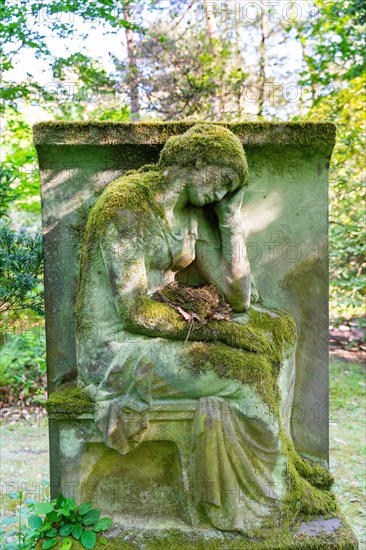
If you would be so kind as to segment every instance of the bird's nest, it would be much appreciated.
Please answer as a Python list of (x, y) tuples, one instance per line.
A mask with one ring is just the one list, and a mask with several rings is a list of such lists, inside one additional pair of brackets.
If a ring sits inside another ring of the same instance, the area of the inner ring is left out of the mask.
[(177, 310), (185, 320), (200, 323), (204, 323), (210, 320), (230, 320), (231, 307), (226, 303), (224, 298), (213, 285), (207, 285), (196, 287), (191, 287), (175, 281), (153, 294), (152, 298), (157, 301), (164, 303)]

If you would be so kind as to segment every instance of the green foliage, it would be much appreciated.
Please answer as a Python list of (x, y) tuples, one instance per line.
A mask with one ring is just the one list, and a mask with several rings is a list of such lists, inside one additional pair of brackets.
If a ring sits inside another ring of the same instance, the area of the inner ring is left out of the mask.
[[(18, 502), (16, 509), (16, 516), (2, 517), (1, 522), (2, 529), (1, 532), (2, 535), (1, 540), (3, 550), (26, 550), (34, 548), (32, 536), (33, 532), (40, 527), (34, 527), (39, 524), (39, 520), (36, 520), (33, 514), (33, 508), (34, 500), (30, 499), (24, 500), (24, 496), (22, 491), (10, 493), (7, 496), (14, 501)], [(4, 536), (4, 527), (9, 525), (14, 525), (13, 529), (5, 531), (6, 536)], [(29, 529), (25, 523), (28, 520)]]
[(42, 239), (39, 233), (33, 236), (24, 232), (18, 232), (10, 228), (9, 224), (0, 220), (0, 313), (29, 309), (34, 311), (39, 314), (43, 314), (42, 262)]
[(39, 215), (40, 211), (40, 189), (39, 172), (37, 164), (36, 153), (32, 140), (32, 129), (30, 124), (25, 121), (23, 117), (13, 109), (8, 109), (7, 114), (3, 128), (3, 138), (4, 142), (1, 174), (1, 182), (0, 217), (4, 216), (12, 202), (16, 201), (15, 204), (23, 210), (34, 212)]
[(12, 189), (11, 185), (14, 180), (13, 167), (8, 165), (4, 163), (0, 168), (0, 219), (5, 216), (8, 209), (10, 203), (14, 201), (17, 198), (18, 194), (14, 189)]
[(365, 67), (365, 62), (363, 54), (363, 30), (360, 22), (357, 18), (358, 12), (355, 0), (342, 1), (338, 0), (331, 2), (327, 0), (321, 0), (317, 2), (318, 16), (315, 23), (307, 21), (300, 25), (300, 38), (307, 44), (307, 53), (305, 57), (308, 71), (304, 73), (305, 78), (304, 83), (310, 78), (313, 84), (321, 83), (326, 85), (334, 83), (338, 75), (343, 80), (350, 80), (364, 73)]
[(331, 314), (333, 318), (347, 318), (364, 314), (364, 301), (366, 293), (365, 278), (366, 261), (364, 255), (365, 229), (363, 216), (365, 193), (363, 169), (363, 156), (365, 129), (364, 107), (366, 75), (362, 44), (363, 40), (361, 4), (356, 0), (346, 2), (321, 0), (318, 4), (319, 12), (316, 23), (307, 22), (297, 26), (298, 37), (304, 47), (306, 68), (301, 75), (300, 84), (308, 86), (313, 92), (306, 118), (313, 121), (326, 120), (336, 122), (338, 128), (336, 145), (332, 158), (330, 182), (330, 230)]
[[(117, 92), (119, 83), (113, 76), (108, 74), (98, 61), (80, 53), (76, 53), (66, 58), (57, 58), (53, 65), (53, 74), (59, 85), (54, 92), (50, 94), (50, 101), (54, 101), (57, 106), (55, 110), (57, 119), (64, 120), (85, 120), (85, 113), (88, 113), (88, 117), (93, 120), (106, 120), (106, 110), (109, 114), (108, 119), (116, 120), (121, 122), (129, 120), (129, 109), (124, 103), (120, 106), (117, 102), (118, 98)], [(70, 91), (67, 86), (63, 86), (62, 82), (77, 82), (70, 101)]]
[[(20, 104), (19, 100), (29, 100), (34, 92), (39, 96), (47, 98), (48, 92), (38, 84), (28, 71), (25, 80), (20, 84), (13, 80), (6, 80), (6, 72), (14, 68), (14, 62), (20, 50), (31, 50), (37, 58), (52, 59), (51, 53), (47, 43), (46, 36), (41, 30), (43, 26), (36, 24), (41, 21), (48, 26), (54, 35), (63, 38), (77, 33), (77, 18), (72, 16), (79, 16), (86, 20), (96, 21), (107, 26), (106, 32), (114, 32), (118, 29), (125, 28), (139, 28), (134, 24), (126, 21), (122, 7), (117, 8), (112, 0), (97, 0), (91, 3), (77, 2), (69, 0), (35, 1), (19, 0), (15, 2), (8, 0), (1, 0), (2, 21), (0, 28), (0, 42), (4, 45), (0, 58), (2, 68), (5, 73), (2, 88), (2, 94), (3, 100), (0, 109), (11, 108), (19, 111)], [(61, 16), (68, 14), (67, 18)]]
[[(142, 103), (146, 102), (145, 108), (164, 120), (177, 120), (191, 117), (210, 121), (231, 119), (240, 116), (240, 99), (243, 87), (247, 81), (248, 75), (241, 65), (233, 62), (235, 47), (234, 41), (224, 33), (218, 38), (209, 36), (202, 20), (198, 19), (195, 26), (185, 28), (175, 21), (172, 13), (171, 26), (167, 25), (166, 20), (159, 20), (151, 24), (147, 32), (140, 36), (136, 45), (136, 54), (139, 70), (134, 79), (133, 84), (138, 85), (142, 92)], [(116, 72), (122, 81), (125, 73), (125, 64), (114, 57)]]
[[(0, 190), (6, 199), (0, 198), (0, 218), (5, 212), (4, 208), (17, 198), (17, 206), (23, 209), (40, 211), (40, 196), (38, 170), (35, 151), (32, 141), (31, 124), (24, 119), (24, 113), (31, 105), (40, 105), (44, 111), (52, 112), (53, 117), (61, 116), (70, 120), (83, 119), (86, 109), (92, 118), (102, 117), (105, 109), (117, 120), (126, 120), (129, 112), (125, 105), (112, 108), (110, 104), (94, 99), (111, 92), (111, 86), (116, 84), (98, 64), (80, 53), (65, 59), (53, 57), (47, 42), (47, 32), (62, 39), (72, 36), (82, 38), (78, 33), (77, 23), (80, 17), (88, 21), (98, 20), (98, 25), (104, 25), (106, 34), (125, 28), (138, 28), (135, 24), (127, 21), (122, 6), (115, 6), (112, 0), (98, 0), (92, 3), (76, 2), (68, 0), (45, 1), (9, 0), (2, 0), (1, 5), (0, 41), (3, 46), (0, 56), (0, 60), (3, 72), (2, 79), (0, 113), (6, 112), (2, 135), (4, 142), (2, 153), (3, 167), (1, 173)], [(21, 82), (14, 79), (14, 71), (20, 52), (31, 52), (35, 58), (49, 63), (54, 69), (54, 74), (59, 82), (57, 86), (41, 86), (32, 73), (32, 66), (28, 67)], [(69, 79), (70, 75), (80, 83), (80, 88), (71, 98), (67, 89), (62, 86), (63, 81)], [(3, 193), (5, 184), (8, 192)], [(11, 183), (12, 191), (8, 191)]]
[(46, 371), (45, 344), (45, 337), (43, 328), (38, 327), (19, 334), (7, 335), (7, 339), (5, 343), (1, 348), (0, 361), (0, 376), (1, 398), (3, 402), (14, 399), (23, 399), (27, 402), (38, 402), (43, 392), (41, 388), (45, 385), (44, 375)]
[[(36, 547), (46, 550), (55, 546), (63, 550), (70, 550), (73, 546), (73, 542), (80, 540), (82, 547), (91, 550), (95, 547), (97, 540), (97, 533), (108, 530), (112, 524), (112, 520), (108, 518), (100, 518), (100, 511), (91, 508), (90, 503), (82, 503), (79, 507), (73, 498), (66, 498), (60, 494), (55, 500), (48, 502), (23, 501), (23, 495), (21, 491), (13, 494), (13, 498), (19, 499), (18, 523), (18, 530), (7, 534), (14, 537), (3, 546), (4, 550), (30, 550)], [(24, 525), (23, 519), (28, 519), (28, 526)], [(104, 544), (105, 539), (100, 536), (99, 540)], [(4, 518), (12, 521), (15, 518)], [(2, 525), (8, 522), (2, 520)]]

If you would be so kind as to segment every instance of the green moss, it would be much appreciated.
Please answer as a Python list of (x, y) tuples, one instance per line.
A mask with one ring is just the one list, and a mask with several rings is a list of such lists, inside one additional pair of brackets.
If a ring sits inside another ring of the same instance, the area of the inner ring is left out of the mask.
[(212, 368), (220, 376), (256, 385), (259, 394), (270, 407), (276, 407), (279, 399), (277, 380), (284, 357), (296, 340), (296, 326), (291, 317), (284, 313), (271, 314), (264, 311), (250, 310), (248, 323), (243, 325), (230, 321), (221, 321), (211, 320), (204, 324), (187, 322), (174, 308), (145, 296), (139, 296), (136, 301), (126, 326), (131, 332), (177, 340), (189, 340), (198, 344), (193, 347), (186, 348), (190, 358), (186, 366), (197, 374)]
[(272, 408), (276, 407), (279, 398), (276, 381), (274, 380), (270, 363), (266, 355), (231, 348), (224, 344), (218, 343), (214, 345), (202, 343), (193, 343), (187, 355), (187, 367), (193, 374), (197, 376), (210, 370), (215, 371), (220, 377), (238, 381), (244, 384), (249, 384), (254, 385), (264, 402)]
[[(264, 332), (268, 334), (271, 342), (270, 350), (273, 366), (278, 369), (284, 356), (286, 356), (287, 352), (297, 341), (297, 329), (296, 324), (293, 318), (285, 312), (276, 310), (269, 311), (267, 310), (262, 310), (252, 307), (249, 313), (249, 320), (248, 327), (256, 334)], [(277, 370), (274, 374), (279, 374)]]
[(153, 300), (145, 296), (140, 296), (135, 303), (134, 310), (130, 312), (130, 319), (126, 328), (133, 332), (179, 340), (186, 340), (202, 342), (220, 342), (236, 349), (265, 354), (268, 359), (275, 377), (278, 376), (281, 363), (287, 352), (296, 341), (296, 324), (290, 316), (282, 312), (269, 312), (250, 309), (248, 323), (244, 325), (232, 321), (216, 320), (210, 320), (206, 323), (191, 323), (187, 321), (173, 308), (165, 304)]
[(250, 310), (248, 323), (243, 325), (230, 321), (222, 321), (210, 320), (205, 323), (192, 323), (185, 320), (174, 308), (145, 296), (141, 296), (136, 299), (135, 306), (125, 327), (132, 332), (177, 340), (188, 340), (196, 344), (186, 348), (190, 358), (186, 365), (196, 374), (212, 369), (220, 376), (256, 385), (259, 394), (270, 407), (277, 406), (279, 395), (277, 381), (281, 365), (286, 354), (296, 341), (296, 325), (290, 316), (285, 313)]
[[(163, 144), (169, 137), (181, 134), (196, 124), (196, 122), (152, 122), (130, 123), (106, 122), (43, 122), (33, 125), (34, 139), (36, 145), (94, 143), (100, 146), (106, 145), (127, 143), (138, 144)], [(314, 143), (321, 144), (335, 144), (336, 127), (333, 123), (293, 122), (280, 123), (272, 122), (241, 122), (239, 123), (214, 123), (220, 126), (228, 127), (241, 140), (244, 145), (283, 144), (305, 145)]]
[(288, 456), (299, 475), (310, 482), (314, 486), (324, 490), (330, 490), (334, 482), (333, 476), (324, 468), (318, 464), (315, 463), (306, 458), (301, 457), (295, 450), (292, 441), (288, 437), (283, 435), (282, 437)]
[[(344, 519), (340, 516), (342, 522), (339, 528), (332, 533), (325, 533), (315, 536), (297, 532), (300, 521), (291, 526), (287, 524), (281, 526), (273, 525), (255, 530), (250, 537), (236, 533), (224, 532), (220, 533), (191, 531), (185, 532), (174, 529), (158, 531), (151, 529), (122, 529), (118, 536), (109, 539), (108, 532), (101, 535), (109, 540), (105, 547), (98, 540), (95, 549), (99, 550), (103, 548), (110, 550), (127, 550), (133, 548), (137, 548), (149, 550), (175, 550), (179, 548), (186, 550), (242, 550), (288, 550), (292, 549), (311, 550), (357, 550), (358, 544), (356, 539)], [(72, 548), (76, 550), (82, 550), (83, 548), (80, 542), (74, 540)], [(62, 544), (61, 540), (54, 548), (59, 550)], [(41, 550), (42, 542), (36, 545), (36, 550)]]
[(289, 457), (287, 470), (289, 489), (284, 502), (284, 513), (291, 517), (295, 514), (301, 513), (309, 515), (323, 515), (330, 514), (333, 516), (338, 510), (335, 496), (332, 492), (320, 489), (312, 484), (309, 480), (302, 477), (296, 468), (293, 459)]
[(264, 352), (271, 356), (271, 344), (267, 336), (264, 332), (257, 329), (249, 323), (243, 325), (230, 321), (217, 321), (213, 320), (195, 330), (192, 336), (193, 341), (196, 339), (206, 341), (220, 341), (233, 348), (246, 350), (259, 353)]
[(54, 415), (67, 415), (69, 418), (77, 416), (84, 413), (93, 412), (94, 410), (94, 404), (86, 392), (80, 387), (73, 385), (66, 385), (52, 393), (47, 401), (46, 400), (45, 406), (48, 413)]
[(249, 323), (243, 325), (229, 321), (219, 321), (211, 320), (197, 326), (185, 320), (175, 309), (161, 302), (157, 302), (146, 296), (140, 296), (136, 301), (126, 328), (132, 332), (177, 340), (190, 340), (190, 345), (187, 349), (186, 366), (193, 374), (197, 375), (211, 369), (221, 377), (240, 381), (245, 384), (254, 384), (260, 396), (271, 409), (278, 409), (279, 393), (277, 380), (282, 362), (287, 352), (296, 340), (296, 326), (291, 317), (283, 313), (272, 316), (268, 313), (251, 310), (249, 314)]
[(173, 308), (161, 302), (156, 301), (145, 295), (141, 295), (136, 298), (133, 309), (129, 313), (129, 317), (126, 323), (126, 329), (138, 333), (146, 334), (157, 337), (164, 337), (174, 339), (185, 339), (188, 333), (189, 327), (189, 323)]
[(335, 496), (330, 490), (334, 482), (333, 476), (324, 468), (308, 459), (302, 458), (296, 451), (292, 442), (281, 427), (281, 438), (283, 451), (287, 458), (287, 478), (288, 490), (282, 506), (282, 517), (290, 519), (300, 514), (307, 516), (320, 515), (329, 515), (332, 517), (339, 512)]
[(242, 185), (247, 184), (248, 178), (248, 168), (244, 151), (240, 140), (229, 130), (223, 126), (212, 124), (197, 124), (181, 135), (172, 137), (167, 141), (161, 153), (159, 164), (163, 167), (174, 165), (184, 166), (195, 166), (197, 161), (204, 165), (223, 166), (233, 168), (238, 174)]
[(164, 220), (164, 213), (157, 203), (155, 197), (158, 190), (163, 188), (164, 184), (164, 177), (162, 171), (154, 170), (143, 171), (145, 170), (130, 171), (108, 185), (92, 208), (89, 216), (86, 228), (86, 238), (88, 238), (88, 233), (97, 234), (101, 234), (108, 225), (112, 222), (118, 222), (128, 230), (130, 217), (125, 212), (133, 212), (133, 219), (139, 222), (145, 221), (147, 224), (146, 214), (152, 214)]

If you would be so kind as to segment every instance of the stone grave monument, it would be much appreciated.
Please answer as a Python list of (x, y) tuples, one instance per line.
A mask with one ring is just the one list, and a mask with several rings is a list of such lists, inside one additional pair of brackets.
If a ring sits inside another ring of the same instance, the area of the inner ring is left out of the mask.
[(323, 123), (242, 123), (222, 124), (174, 123), (40, 123), (33, 129), (41, 173), (44, 244), (48, 381), (52, 497), (60, 492), (79, 501), (88, 501), (113, 518), (116, 549), (140, 544), (193, 548), (199, 543), (214, 548), (311, 546), (316, 541), (341, 549), (345, 536), (351, 549), (358, 546), (341, 516), (332, 489), (333, 479), (328, 470), (328, 346), (327, 181), (330, 158), (335, 138), (335, 126)]

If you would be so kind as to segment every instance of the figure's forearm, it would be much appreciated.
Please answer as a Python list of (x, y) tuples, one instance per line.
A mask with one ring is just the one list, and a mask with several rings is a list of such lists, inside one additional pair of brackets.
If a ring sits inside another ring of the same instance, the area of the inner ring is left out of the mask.
[(176, 310), (163, 303), (155, 301), (147, 296), (139, 296), (129, 308), (125, 324), (125, 328), (129, 331), (133, 333), (156, 337), (162, 337), (174, 339), (185, 339), (188, 333), (189, 325), (180, 315)]
[(244, 311), (248, 309), (250, 304), (251, 288), (251, 280), (250, 269), (245, 242), (239, 224), (232, 223), (230, 224), (220, 223), (220, 228), (222, 243), (222, 249), (221, 272), (226, 281), (227, 292), (227, 298), (234, 311)]
[(220, 248), (209, 242), (201, 240), (196, 243), (196, 263), (201, 273), (208, 282), (214, 285), (217, 289), (225, 298), (234, 311), (243, 312), (248, 309), (250, 301), (251, 283), (249, 266), (247, 260), (240, 257), (245, 244), (232, 239), (228, 239), (224, 246)]
[(156, 301), (146, 296), (139, 296), (130, 312), (125, 328), (131, 332), (137, 334), (174, 340), (185, 340), (203, 342), (215, 342), (219, 341), (228, 346), (253, 352), (262, 352), (267, 350), (269, 345), (266, 338), (252, 329), (251, 325), (243, 326), (232, 322), (212, 320), (206, 323), (191, 326), (191, 322), (184, 320), (176, 310), (162, 303)]

